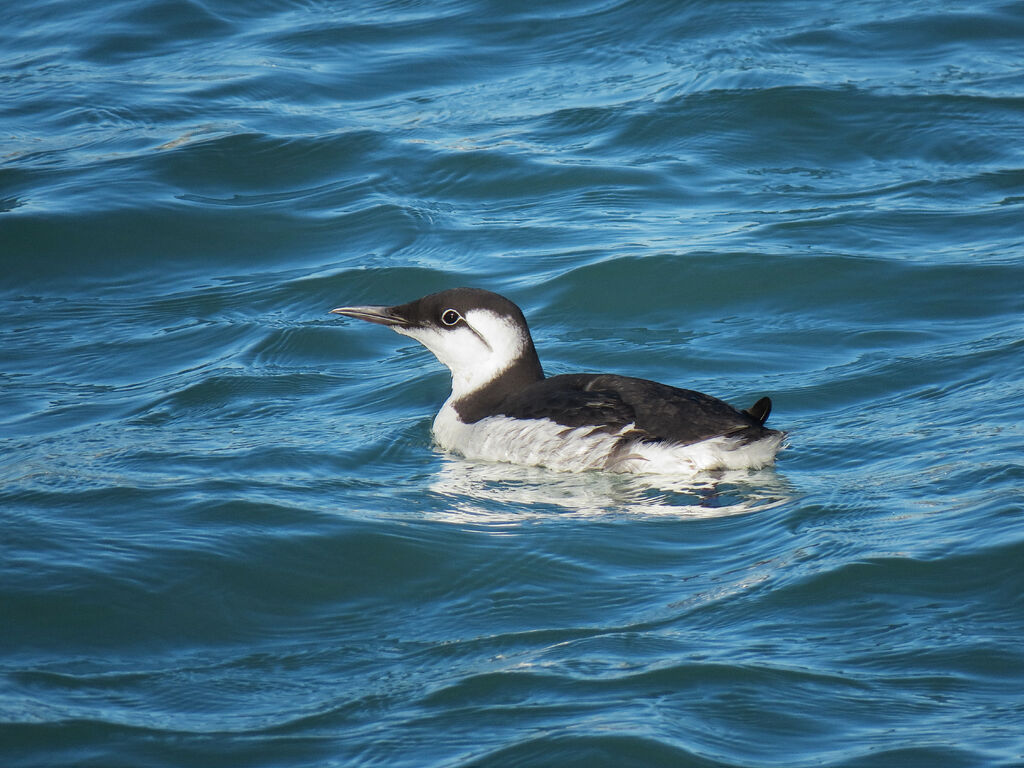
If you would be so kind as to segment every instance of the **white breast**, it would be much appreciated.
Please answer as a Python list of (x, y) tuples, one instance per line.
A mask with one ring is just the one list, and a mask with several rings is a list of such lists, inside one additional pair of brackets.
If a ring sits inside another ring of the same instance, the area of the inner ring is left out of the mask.
[(603, 468), (608, 457), (615, 447), (619, 435), (591, 434), (592, 428), (571, 429), (545, 419), (525, 420), (499, 416), (488, 417), (472, 424), (461, 422), (449, 399), (434, 420), (434, 437), (440, 447), (472, 459), (513, 463), (531, 466), (542, 466), (565, 471), (580, 471)]
[(621, 435), (633, 429), (632, 423), (613, 433), (595, 433), (593, 427), (570, 428), (545, 419), (525, 420), (499, 416), (488, 417), (472, 424), (465, 424), (458, 417), (450, 398), (435, 418), (433, 429), (435, 440), (442, 449), (455, 452), (471, 459), (540, 466), (562, 471), (584, 471), (596, 469), (627, 473), (685, 474), (722, 469), (757, 469), (772, 464), (784, 436), (780, 433), (753, 443), (741, 444), (736, 438), (718, 437), (689, 445), (635, 442), (624, 449), (620, 442)]

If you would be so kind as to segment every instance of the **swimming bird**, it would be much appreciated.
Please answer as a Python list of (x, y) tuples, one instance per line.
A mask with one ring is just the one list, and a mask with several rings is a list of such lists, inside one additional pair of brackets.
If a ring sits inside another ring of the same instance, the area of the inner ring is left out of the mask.
[(721, 469), (757, 469), (772, 464), (786, 433), (765, 427), (772, 401), (765, 396), (743, 411), (709, 395), (644, 379), (601, 373), (588, 373), (545, 376), (524, 315), (517, 305), (501, 295), (478, 288), (453, 288), (399, 305), (344, 306), (330, 312), (386, 326), (425, 345), (452, 373), (452, 391), (433, 422), (433, 435), (439, 447), (471, 459), (507, 462), (570, 471), (602, 470), (624, 473), (686, 474)]

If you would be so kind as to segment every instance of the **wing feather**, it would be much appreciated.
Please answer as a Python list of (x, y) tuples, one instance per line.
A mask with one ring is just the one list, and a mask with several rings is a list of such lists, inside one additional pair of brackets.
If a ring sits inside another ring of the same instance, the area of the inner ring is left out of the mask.
[(748, 412), (740, 411), (722, 401), (696, 391), (682, 389), (648, 380), (605, 374), (569, 374), (544, 379), (506, 399), (501, 405), (502, 415), (526, 419), (547, 419), (571, 428), (590, 426), (596, 431), (618, 433), (628, 427), (630, 439), (688, 444), (718, 436), (727, 435), (751, 440), (759, 438), (767, 431), (762, 425), (767, 410), (760, 401)]

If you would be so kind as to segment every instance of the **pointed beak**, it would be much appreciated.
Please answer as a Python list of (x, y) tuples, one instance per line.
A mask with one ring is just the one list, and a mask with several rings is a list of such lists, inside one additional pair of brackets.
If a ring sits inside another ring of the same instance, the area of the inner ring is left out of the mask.
[(330, 313), (339, 314), (374, 323), (392, 327), (407, 327), (412, 325), (407, 319), (396, 312), (397, 307), (370, 305), (372, 306), (362, 306), (340, 307), (330, 310)]

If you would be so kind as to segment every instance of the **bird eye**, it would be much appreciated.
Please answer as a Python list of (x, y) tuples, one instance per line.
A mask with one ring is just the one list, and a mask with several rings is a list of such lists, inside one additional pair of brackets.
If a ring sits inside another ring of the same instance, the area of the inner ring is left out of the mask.
[(453, 309), (446, 309), (441, 316), (441, 322), (447, 326), (455, 326), (462, 318), (461, 314)]

